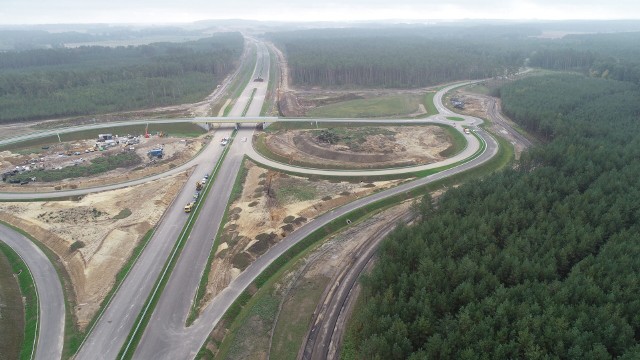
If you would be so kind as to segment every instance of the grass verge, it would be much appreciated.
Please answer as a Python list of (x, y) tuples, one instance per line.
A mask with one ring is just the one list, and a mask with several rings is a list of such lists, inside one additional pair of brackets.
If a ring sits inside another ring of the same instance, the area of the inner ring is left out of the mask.
[(436, 93), (435, 91), (433, 92), (429, 92), (424, 95), (423, 100), (423, 105), (424, 105), (427, 112), (426, 116), (428, 116), (435, 115), (439, 113), (434, 103), (434, 97)]
[[(185, 245), (190, 233), (201, 210), (202, 201), (199, 201), (195, 210), (191, 213), (187, 222), (184, 226), (173, 248), (170, 256), (166, 261), (160, 274), (154, 285), (152, 293), (148, 297), (143, 307), (143, 311), (137, 317), (134, 326), (127, 337), (126, 343), (120, 351), (117, 357), (119, 359), (131, 359), (136, 348), (148, 323), (171, 273), (174, 268)], [(227, 154), (231, 145), (231, 143), (224, 150), (215, 167), (210, 181), (207, 182), (202, 198), (206, 198), (217, 176), (219, 168)], [(232, 142), (236, 131), (234, 130), (231, 137)]]
[(37, 290), (31, 273), (27, 265), (17, 253), (9, 246), (0, 241), (0, 250), (6, 257), (9, 261), (12, 271), (17, 280), (24, 303), (24, 313), (25, 317), (24, 328), (24, 334), (22, 342), (20, 346), (20, 352), (19, 359), (24, 360), (33, 358), (35, 352), (38, 335), (38, 321), (39, 311)]

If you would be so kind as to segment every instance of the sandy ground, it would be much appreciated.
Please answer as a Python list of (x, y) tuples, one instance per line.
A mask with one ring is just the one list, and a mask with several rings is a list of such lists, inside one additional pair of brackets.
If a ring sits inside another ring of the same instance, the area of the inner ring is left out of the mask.
[[(133, 145), (133, 150), (129, 150), (129, 146), (120, 145), (104, 151), (84, 152), (96, 143), (95, 139), (51, 145), (49, 149), (30, 154), (15, 153), (10, 151), (0, 152), (0, 173), (13, 169), (17, 166), (27, 166), (34, 168), (54, 169), (62, 167), (73, 166), (77, 164), (81, 166), (98, 157), (113, 155), (125, 151), (135, 151), (142, 160), (142, 163), (130, 168), (121, 168), (93, 176), (76, 179), (68, 179), (56, 182), (34, 182), (24, 185), (0, 182), (0, 191), (14, 192), (47, 191), (93, 187), (133, 180), (165, 172), (190, 160), (206, 145), (208, 135), (205, 134), (197, 138), (184, 139), (175, 137), (160, 137), (140, 138), (140, 143)], [(150, 159), (147, 155), (148, 151), (162, 146), (165, 154), (163, 159)], [(81, 155), (60, 155), (58, 154), (78, 151)]]
[[(387, 135), (367, 135), (365, 141), (358, 144), (358, 150), (340, 143), (333, 145), (319, 142), (317, 138), (312, 132), (305, 130), (292, 130), (282, 131), (266, 134), (265, 143), (272, 152), (285, 158), (289, 158), (312, 165), (316, 165), (357, 168), (379, 168), (405, 166), (434, 163), (445, 159), (440, 154), (452, 145), (445, 130), (436, 126), (400, 126), (396, 127), (387, 127), (383, 129)], [(389, 130), (394, 135), (388, 135)]]
[[(332, 209), (379, 190), (394, 186), (400, 181), (384, 181), (372, 183), (331, 182), (326, 180), (311, 181), (305, 178), (291, 176), (262, 168), (246, 161), (245, 166), (249, 169), (240, 198), (231, 204), (228, 219), (221, 233), (220, 244), (212, 264), (205, 297), (200, 306), (206, 305), (209, 300), (223, 289), (255, 259), (290, 233), (310, 220)], [(300, 193), (304, 193), (302, 200)]]
[[(83, 328), (95, 314), (100, 303), (114, 284), (116, 274), (130, 257), (133, 250), (142, 238), (159, 220), (185, 182), (185, 174), (179, 174), (172, 177), (133, 187), (88, 195), (77, 201), (27, 202), (0, 203), (0, 219), (22, 229), (41, 242), (58, 256), (70, 276), (76, 301), (75, 313), (78, 325)], [(70, 245), (80, 240), (85, 246), (76, 251), (71, 251)], [(125, 208), (131, 212), (128, 216)]]

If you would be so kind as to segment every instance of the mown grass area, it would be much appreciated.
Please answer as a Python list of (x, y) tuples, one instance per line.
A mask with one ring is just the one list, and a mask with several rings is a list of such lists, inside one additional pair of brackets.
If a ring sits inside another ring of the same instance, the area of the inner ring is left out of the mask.
[[(145, 135), (146, 124), (140, 125), (116, 126), (97, 129), (77, 131), (68, 133), (59, 134), (61, 142), (68, 142), (91, 139), (97, 139), (98, 135), (110, 133), (114, 135), (124, 136), (125, 135)], [(147, 131), (151, 134), (162, 132), (168, 136), (181, 137), (197, 137), (207, 132), (202, 127), (193, 123), (183, 123), (157, 124), (150, 120)], [(9, 150), (24, 153), (40, 153), (43, 146), (47, 146), (59, 143), (58, 135), (48, 136), (0, 146), (0, 151), (4, 151)]]
[(464, 150), (468, 144), (466, 137), (459, 131), (449, 126), (439, 126), (444, 129), (448, 136), (449, 140), (451, 144), (448, 148), (441, 152), (440, 155), (446, 158), (454, 156)]
[(311, 110), (307, 114), (308, 117), (329, 118), (337, 118), (341, 117), (352, 118), (375, 117), (394, 116), (407, 115), (419, 111), (420, 97), (408, 95), (406, 96), (388, 96), (365, 99), (350, 100), (333, 104), (321, 106)]
[[(21, 350), (20, 344), (23, 344), (25, 326), (24, 322), (25, 316), (25, 310), (23, 304), (21, 291), (17, 280), (14, 276), (14, 271), (7, 257), (0, 246), (0, 303), (3, 307), (0, 307), (0, 353), (0, 357), (8, 359), (19, 359)], [(5, 244), (0, 242), (1, 246)]]
[(288, 298), (284, 304), (277, 320), (277, 324), (274, 331), (270, 355), (271, 359), (295, 359), (302, 342), (305, 336), (317, 304), (330, 280), (328, 277), (318, 277), (311, 281), (306, 281), (300, 284), (289, 293)]
[(263, 353), (268, 347), (270, 337), (270, 333), (278, 311), (280, 300), (278, 296), (268, 291), (259, 296), (255, 297), (255, 301), (250, 301), (250, 306), (247, 307), (248, 311), (242, 314), (243, 321), (234, 322), (235, 327), (229, 330), (235, 335), (231, 338), (224, 342), (220, 352), (215, 356), (216, 359), (235, 360), (241, 360), (253, 358), (259, 358), (258, 354)]
[(449, 120), (456, 121), (464, 121), (464, 119), (460, 117), (451, 116), (446, 118)]
[(437, 92), (429, 92), (424, 95), (422, 104), (424, 105), (427, 112), (426, 116), (428, 116), (435, 115), (439, 113), (434, 103), (434, 97), (436, 93)]
[(19, 343), (19, 359), (31, 359), (34, 352), (38, 335), (38, 313), (39, 311), (37, 290), (30, 270), (17, 253), (14, 252), (9, 246), (0, 241), (0, 252), (7, 258), (12, 272), (16, 277), (22, 297), (24, 305), (24, 321), (22, 341)]
[(67, 179), (72, 179), (100, 174), (119, 168), (134, 166), (142, 163), (142, 159), (134, 152), (126, 152), (113, 155), (103, 156), (91, 160), (89, 165), (71, 166), (65, 167), (61, 169), (43, 170), (36, 170), (14, 175), (11, 179), (16, 179), (20, 181), (29, 179), (35, 177), (37, 181), (46, 182), (52, 182)]

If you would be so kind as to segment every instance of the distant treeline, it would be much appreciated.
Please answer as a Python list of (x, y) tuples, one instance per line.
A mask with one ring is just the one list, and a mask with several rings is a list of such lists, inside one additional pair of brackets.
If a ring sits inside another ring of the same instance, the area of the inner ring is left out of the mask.
[(504, 108), (518, 123), (548, 139), (547, 143), (524, 154), (514, 168), (449, 190), (435, 207), (427, 197), (419, 208), (424, 218), (417, 226), (399, 228), (381, 246), (376, 267), (364, 282), (362, 306), (356, 311), (343, 359), (640, 359), (640, 227), (640, 121), (640, 87), (631, 83), (589, 78), (577, 75), (552, 75), (527, 78), (505, 86), (501, 91)]
[(65, 49), (32, 50), (0, 53), (0, 122), (15, 121), (75, 115), (83, 115), (199, 101), (215, 88), (217, 82), (231, 71), (242, 52), (244, 41), (240, 33), (223, 33), (201, 40), (182, 43), (157, 43), (149, 45), (108, 48), (95, 46)]
[(329, 29), (271, 33), (267, 35), (285, 52), (291, 71), (291, 79), (294, 85), (309, 86), (384, 87), (412, 88), (465, 79), (475, 79), (512, 74), (525, 64), (535, 67), (558, 70), (580, 71), (593, 76), (640, 83), (640, 48), (632, 45), (640, 43), (640, 33), (593, 34), (589, 35), (569, 35), (562, 39), (554, 40), (535, 38), (542, 33), (534, 25), (528, 26), (427, 27), (417, 27), (402, 29)]

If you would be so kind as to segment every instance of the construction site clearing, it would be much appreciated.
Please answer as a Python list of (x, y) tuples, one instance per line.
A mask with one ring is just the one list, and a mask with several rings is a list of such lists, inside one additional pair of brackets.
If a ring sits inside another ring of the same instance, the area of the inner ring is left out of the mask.
[[(0, 151), (0, 172), (3, 180), (0, 184), (0, 191), (20, 192), (41, 191), (50, 191), (94, 187), (133, 180), (165, 172), (190, 160), (204, 147), (210, 135), (204, 135), (194, 138), (167, 137), (164, 133), (144, 136), (102, 134), (97, 138), (58, 143), (34, 148)], [(63, 179), (58, 181), (43, 181), (37, 176), (44, 171), (54, 171), (72, 167), (88, 166), (93, 160), (124, 153), (136, 154), (138, 159), (130, 165), (89, 176)]]

